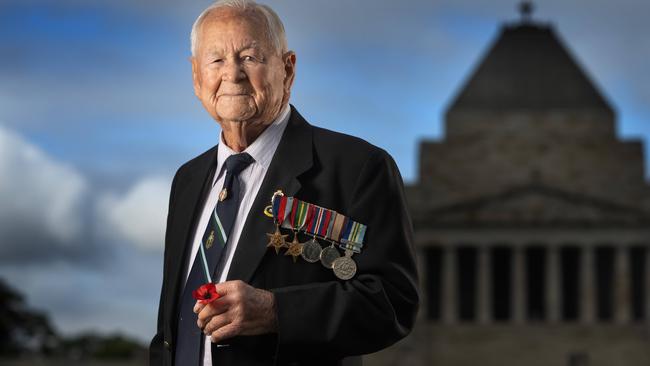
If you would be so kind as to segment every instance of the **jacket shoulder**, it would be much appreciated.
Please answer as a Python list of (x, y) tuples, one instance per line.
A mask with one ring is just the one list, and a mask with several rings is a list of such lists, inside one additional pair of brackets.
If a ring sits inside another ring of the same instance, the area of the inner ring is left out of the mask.
[(210, 166), (211, 161), (215, 159), (216, 155), (217, 146), (216, 145), (181, 165), (177, 170), (174, 179), (175, 182), (183, 183), (187, 179), (195, 173), (200, 170)]
[(372, 144), (361, 138), (334, 131), (320, 127), (313, 126), (313, 141), (315, 149), (321, 152), (321, 156), (325, 155), (337, 159), (344, 159), (354, 161), (366, 161), (371, 157), (382, 160), (385, 159), (392, 160), (391, 156), (383, 149)]
[(308, 122), (298, 111), (294, 106), (291, 106), (292, 112), (290, 123), (293, 122), (294, 127), (302, 128), (306, 127), (310, 132), (312, 140), (314, 152), (317, 158), (328, 160), (332, 159), (335, 162), (341, 162), (343, 166), (349, 166), (351, 162), (354, 165), (360, 162), (366, 162), (372, 157), (378, 158), (382, 160), (392, 161), (392, 157), (384, 150), (372, 144), (361, 138), (338, 132), (314, 125)]

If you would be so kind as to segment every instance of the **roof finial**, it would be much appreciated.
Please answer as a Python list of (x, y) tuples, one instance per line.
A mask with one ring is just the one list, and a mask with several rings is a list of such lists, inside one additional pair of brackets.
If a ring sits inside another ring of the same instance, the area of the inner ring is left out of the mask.
[(519, 10), (521, 14), (523, 23), (530, 23), (532, 17), (532, 13), (534, 9), (534, 6), (531, 1), (522, 1), (519, 5)]

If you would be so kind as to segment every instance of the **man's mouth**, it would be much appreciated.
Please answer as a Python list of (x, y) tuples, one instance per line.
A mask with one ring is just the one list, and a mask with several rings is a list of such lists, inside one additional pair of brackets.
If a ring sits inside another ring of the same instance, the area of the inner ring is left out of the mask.
[(222, 94), (217, 96), (217, 99), (224, 98), (243, 98), (252, 97), (248, 94), (235, 94), (229, 93), (227, 94)]

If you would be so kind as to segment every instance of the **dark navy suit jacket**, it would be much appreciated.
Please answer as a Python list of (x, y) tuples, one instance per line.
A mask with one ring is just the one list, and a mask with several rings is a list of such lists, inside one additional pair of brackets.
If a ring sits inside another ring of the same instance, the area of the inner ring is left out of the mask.
[[(228, 275), (229, 280), (239, 279), (255, 287), (273, 291), (276, 300), (279, 332), (273, 334), (235, 337), (229, 341), (230, 347), (212, 348), (214, 365), (336, 365), (361, 364), (358, 355), (375, 352), (392, 344), (407, 335), (413, 326), (419, 302), (417, 276), (411, 224), (405, 201), (402, 179), (392, 158), (384, 151), (360, 139), (313, 126), (306, 122), (292, 105), (290, 119), (247, 218)], [(300, 259), (295, 264), (290, 256), (276, 255), (275, 251), (267, 248), (267, 234), (275, 229), (273, 221), (262, 213), (273, 193), (279, 189), (290, 196), (334, 210), (368, 226), (362, 253), (352, 256), (358, 266), (357, 276), (347, 281), (338, 280), (330, 270), (318, 263), (309, 263)], [(164, 268), (157, 329), (150, 346), (150, 365), (173, 365), (179, 293), (190, 253), (192, 230), (197, 223), (216, 165), (217, 148), (215, 147), (183, 165), (176, 174), (172, 183), (165, 241)]]

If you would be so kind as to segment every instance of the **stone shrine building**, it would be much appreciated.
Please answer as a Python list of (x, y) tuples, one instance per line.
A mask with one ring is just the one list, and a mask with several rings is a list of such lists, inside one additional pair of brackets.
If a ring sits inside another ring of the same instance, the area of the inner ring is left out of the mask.
[(504, 25), (499, 36), (449, 105), (444, 117), (444, 138), (420, 143), (418, 181), (407, 188), (420, 264), (423, 300), (418, 324), (413, 334), (387, 351), (365, 358), (368, 365), (538, 366), (623, 366), (650, 365), (650, 189), (645, 179), (642, 141), (616, 137), (616, 113), (561, 41), (552, 26), (531, 20), (527, 10), (521, 22)]

